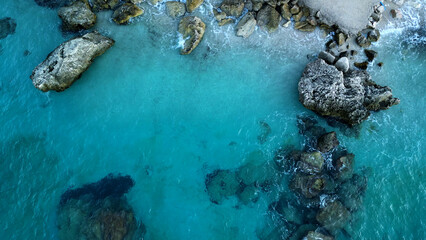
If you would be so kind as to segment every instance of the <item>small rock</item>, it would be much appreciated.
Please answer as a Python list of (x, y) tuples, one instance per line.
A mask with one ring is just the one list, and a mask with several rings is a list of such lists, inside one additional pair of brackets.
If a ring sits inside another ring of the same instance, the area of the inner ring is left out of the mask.
[(290, 13), (290, 8), (288, 3), (283, 3), (285, 4), (281, 5), (281, 16), (286, 20), (290, 21), (292, 16), (291, 11)]
[(282, 27), (287, 28), (290, 26), (291, 22), (292, 21), (289, 21), (285, 20), (285, 21), (282, 25)]
[(346, 226), (346, 225), (349, 221), (351, 216), (349, 211), (345, 208), (341, 202), (336, 200), (336, 201), (327, 204), (326, 207), (322, 208), (318, 213), (316, 217), (317, 221), (325, 228), (332, 233), (335, 233), (339, 230)]
[(176, 1), (169, 1), (165, 3), (166, 5), (167, 13), (170, 17), (175, 18), (181, 17), (185, 15), (186, 12), (186, 8), (184, 3)]
[(364, 48), (368, 48), (371, 44), (371, 42), (367, 40), (367, 38), (361, 34), (359, 34), (356, 39), (357, 44), (362, 47)]
[(403, 16), (400, 10), (394, 9), (393, 8), (390, 12), (391, 16), (394, 18), (398, 19), (402, 19)]
[(80, 1), (75, 1), (72, 5), (65, 7), (60, 8), (58, 11), (58, 15), (62, 21), (62, 26), (63, 30), (68, 31), (76, 31), (85, 30), (89, 29), (95, 25), (96, 21), (96, 16), (91, 10), (89, 3), (85, 0), (78, 0)]
[(333, 64), (335, 60), (335, 57), (331, 54), (330, 53), (325, 51), (321, 51), (318, 56), (319, 58), (324, 60), (325, 61), (329, 64)]
[(378, 14), (373, 12), (371, 16), (372, 20), (378, 22), (379, 22), (381, 18), (381, 14)]
[(223, 26), (229, 24), (234, 23), (235, 20), (232, 18), (224, 18), (226, 19), (221, 19), (223, 20), (219, 21), (218, 25), (221, 26)]
[(377, 65), (380, 67), (382, 67), (383, 66), (383, 62), (379, 62)]
[(257, 14), (257, 21), (258, 25), (262, 27), (266, 27), (267, 31), (271, 33), (277, 30), (280, 22), (281, 21), (281, 17), (279, 13), (272, 7), (268, 5), (265, 5)]
[(245, 38), (249, 37), (254, 31), (256, 26), (257, 22), (254, 16), (254, 14), (253, 12), (249, 12), (243, 17), (237, 25), (236, 28), (237, 32), (236, 35)]
[(220, 8), (221, 10), (227, 14), (227, 16), (233, 16), (238, 18), (242, 13), (244, 9), (244, 1), (242, 0), (224, 0), (221, 5)]
[(300, 12), (300, 8), (296, 5), (294, 5), (290, 10), (291, 14), (293, 14), (294, 15), (299, 13)]
[(377, 57), (377, 52), (373, 50), (368, 49), (364, 49), (364, 52), (367, 57), (369, 62), (372, 62), (374, 59), (375, 58)]
[(349, 69), (349, 61), (347, 57), (341, 57), (336, 63), (335, 65), (337, 69), (343, 72), (347, 72)]
[(189, 13), (193, 12), (193, 11), (201, 5), (204, 1), (205, 0), (187, 0), (186, 3), (186, 8)]
[(112, 16), (113, 20), (118, 24), (128, 24), (130, 19), (141, 15), (144, 13), (144, 9), (139, 8), (138, 6), (132, 3), (125, 3), (115, 10)]
[(356, 62), (355, 61), (354, 66), (362, 70), (366, 70), (368, 66), (368, 62), (366, 61), (362, 62)]
[(368, 34), (367, 40), (371, 42), (377, 42), (380, 38), (380, 34), (379, 30), (375, 29), (375, 30), (370, 31)]
[(341, 46), (345, 43), (346, 39), (346, 37), (344, 33), (339, 33), (337, 36), (337, 42), (339, 46)]
[(178, 30), (183, 36), (183, 39), (185, 39), (185, 41), (183, 49), (181, 50), (181, 54), (185, 55), (189, 54), (197, 47), (199, 43), (202, 39), (205, 31), (206, 26), (203, 21), (199, 18), (194, 16), (187, 16), (182, 19), (179, 25)]
[(318, 148), (321, 152), (325, 153), (330, 151), (332, 150), (339, 145), (339, 142), (337, 138), (336, 132), (332, 131), (334, 132), (330, 132), (323, 135), (318, 139)]
[(374, 12), (378, 14), (380, 13), (380, 14), (384, 12), (385, 10), (384, 6), (381, 5), (377, 7)]
[(219, 22), (226, 18), (227, 16), (225, 12), (219, 12), (215, 9), (213, 9), (213, 12), (216, 20)]
[(302, 19), (303, 15), (303, 13), (301, 10), (300, 12), (294, 15), (293, 16), (294, 21), (298, 22)]

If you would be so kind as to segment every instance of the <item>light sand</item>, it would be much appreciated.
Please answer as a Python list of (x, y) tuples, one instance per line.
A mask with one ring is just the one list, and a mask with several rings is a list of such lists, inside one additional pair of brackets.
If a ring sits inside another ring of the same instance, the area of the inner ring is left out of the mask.
[(306, 6), (315, 11), (320, 11), (322, 21), (330, 25), (337, 24), (344, 32), (349, 33), (355, 34), (366, 27), (368, 23), (368, 19), (373, 11), (373, 6), (378, 5), (380, 1), (376, 0), (300, 0)]

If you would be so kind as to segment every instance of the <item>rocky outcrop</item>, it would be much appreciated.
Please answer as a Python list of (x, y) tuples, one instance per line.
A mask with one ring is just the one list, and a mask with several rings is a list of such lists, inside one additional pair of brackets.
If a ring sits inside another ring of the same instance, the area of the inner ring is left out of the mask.
[(183, 17), (186, 12), (186, 8), (184, 3), (176, 1), (169, 1), (167, 2), (166, 3), (167, 15), (173, 18)]
[(93, 10), (97, 11), (110, 9), (114, 9), (120, 2), (120, 0), (93, 0), (91, 1), (93, 9)]
[(254, 14), (253, 12), (249, 12), (240, 20), (236, 27), (237, 31), (236, 35), (245, 38), (249, 37), (254, 31), (256, 26), (257, 22), (254, 16)]
[(205, 0), (187, 0), (186, 3), (186, 8), (189, 13), (193, 12), (193, 11), (201, 5), (204, 1)]
[(16, 27), (17, 25), (15, 20), (9, 17), (4, 18), (0, 19), (0, 39), (6, 38), (7, 36), (15, 33)]
[(141, 8), (132, 3), (125, 3), (115, 10), (112, 16), (113, 20), (118, 24), (128, 24), (130, 19), (141, 15), (144, 13), (144, 10)]
[(299, 101), (307, 108), (323, 116), (332, 117), (350, 125), (358, 124), (369, 117), (371, 111), (376, 111), (386, 109), (399, 103), (399, 99), (393, 98), (391, 89), (387, 87), (383, 87), (376, 84), (372, 81), (368, 73), (364, 71), (350, 71), (345, 75), (334, 66), (326, 64), (322, 58), (308, 64), (298, 84), (299, 96)]
[(266, 28), (269, 33), (276, 31), (279, 25), (281, 18), (280, 14), (274, 8), (269, 5), (265, 5), (257, 14), (257, 22), (259, 26), (264, 27)]
[(115, 176), (111, 174), (97, 182), (88, 184), (76, 189), (68, 189), (61, 197), (61, 201), (58, 208), (57, 224), (58, 226), (58, 238), (62, 240), (81, 239), (90, 239), (95, 240), (108, 239), (121, 240), (137, 238), (143, 238), (144, 230), (143, 224), (139, 224), (136, 219), (134, 212), (123, 195), (129, 191), (134, 185), (134, 181), (128, 176)]
[(101, 55), (114, 44), (114, 40), (106, 37), (96, 32), (92, 32), (70, 40), (63, 43), (47, 56), (47, 58), (33, 70), (31, 78), (35, 87), (45, 92), (50, 90), (61, 91), (65, 90), (87, 70), (97, 56)]
[(242, 13), (244, 9), (244, 1), (242, 0), (224, 0), (221, 5), (220, 8), (223, 12), (225, 12), (227, 16), (233, 16), (238, 18)]
[(182, 19), (179, 25), (178, 30), (183, 36), (183, 39), (185, 39), (185, 42), (181, 52), (182, 55), (190, 54), (198, 45), (202, 39), (204, 34), (206, 25), (204, 23), (200, 18), (193, 16), (187, 16)]
[(77, 31), (89, 29), (95, 25), (96, 21), (96, 16), (91, 10), (90, 6), (86, 0), (78, 0), (80, 1), (75, 1), (72, 5), (65, 7), (60, 8), (58, 11), (58, 15), (62, 21), (62, 26), (63, 30), (68, 31)]

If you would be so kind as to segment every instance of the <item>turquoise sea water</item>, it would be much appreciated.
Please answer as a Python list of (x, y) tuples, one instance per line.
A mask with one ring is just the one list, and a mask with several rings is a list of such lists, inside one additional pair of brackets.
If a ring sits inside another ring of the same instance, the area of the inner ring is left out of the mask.
[[(298, 102), (297, 83), (310, 55), (317, 53), (325, 42), (320, 32), (309, 34), (296, 33), (291, 29), (281, 29), (270, 37), (258, 29), (248, 40), (234, 37), (231, 27), (218, 28), (211, 17), (202, 17), (207, 24), (205, 39), (190, 56), (179, 56), (177, 22), (163, 15), (164, 7), (146, 7), (146, 14), (130, 26), (117, 26), (109, 20), (110, 12), (98, 14), (97, 30), (117, 40), (115, 46), (97, 59), (87, 72), (66, 91), (43, 93), (34, 88), (29, 77), (34, 67), (46, 58), (48, 53), (72, 35), (62, 35), (59, 29), (60, 21), (55, 10), (39, 7), (32, 1), (6, 1), (0, 11), (0, 17), (13, 17), (17, 23), (16, 33), (0, 41), (2, 48), (0, 67), (0, 180), (1, 239), (56, 239), (56, 211), (60, 196), (68, 187), (96, 181), (111, 172), (130, 174), (137, 183), (127, 196), (139, 220), (146, 225), (145, 239), (257, 239), (258, 232), (271, 224), (267, 211), (269, 203), (278, 197), (275, 192), (262, 194), (258, 203), (240, 206), (236, 198), (232, 198), (219, 205), (211, 203), (205, 189), (205, 175), (216, 169), (235, 169), (245, 163), (250, 152), (259, 150), (271, 158), (281, 144), (302, 144), (295, 121), (298, 114), (312, 114)], [(338, 129), (326, 128), (337, 131), (340, 143), (356, 155), (356, 168), (371, 167), (372, 171), (362, 209), (356, 215), (347, 230), (353, 239), (426, 239), (426, 172), (426, 117), (423, 110), (426, 105), (426, 31), (408, 31), (407, 25), (424, 28), (424, 20), (416, 22), (414, 17), (425, 9), (409, 10), (414, 15), (408, 22), (385, 27), (381, 40), (372, 47), (380, 53), (378, 58), (385, 66), (369, 68), (373, 78), (378, 84), (390, 86), (402, 103), (388, 110), (373, 114), (362, 126), (359, 137), (346, 136)], [(273, 130), (263, 145), (256, 138), (262, 132), (258, 121), (266, 121)], [(206, 3), (199, 12), (207, 12), (210, 6)], [(24, 57), (25, 50), (32, 53)]]

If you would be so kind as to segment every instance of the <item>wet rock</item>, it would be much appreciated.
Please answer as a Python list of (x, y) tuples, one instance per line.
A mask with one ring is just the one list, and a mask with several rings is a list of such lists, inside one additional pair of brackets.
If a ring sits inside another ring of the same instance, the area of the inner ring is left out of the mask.
[(360, 123), (367, 118), (370, 114), (369, 110), (378, 109), (386, 109), (399, 103), (399, 99), (393, 98), (391, 90), (387, 87), (383, 87), (376, 84), (372, 81), (370, 75), (364, 71), (351, 71), (344, 75), (335, 67), (326, 63), (322, 58), (308, 64), (298, 84), (300, 102), (307, 108), (323, 116), (333, 117), (341, 121), (350, 125), (355, 125)]
[(227, 16), (233, 16), (238, 18), (242, 13), (244, 9), (244, 1), (242, 0), (224, 0), (221, 5), (220, 8), (221, 10), (227, 14)]
[(90, 6), (86, 0), (78, 0), (80, 1), (75, 1), (72, 5), (65, 7), (60, 8), (58, 11), (58, 15), (62, 21), (62, 26), (63, 30), (68, 31), (77, 31), (89, 29), (95, 25), (96, 21), (96, 15), (91, 10)]
[(203, 21), (199, 18), (194, 16), (187, 16), (182, 19), (179, 25), (178, 31), (182, 34), (184, 39), (186, 39), (184, 45), (183, 49), (181, 50), (181, 54), (186, 55), (186, 54), (190, 54), (198, 45), (202, 39), (205, 31), (206, 26)]
[(248, 185), (250, 186), (246, 186), (241, 192), (240, 191), (237, 195), (239, 199), (242, 203), (247, 205), (248, 204), (251, 202), (257, 202), (260, 196), (259, 193), (260, 192), (258, 188), (253, 185)]
[(366, 176), (361, 175), (357, 174), (354, 174), (352, 178), (344, 182), (340, 185), (338, 189), (337, 194), (338, 197), (345, 207), (352, 211), (356, 211), (357, 210), (362, 206), (363, 200), (363, 195), (364, 195), (367, 188), (367, 180)]
[(226, 19), (222, 19), (218, 24), (219, 26), (223, 26), (229, 24), (234, 23), (235, 20), (232, 18), (224, 18)]
[(366, 61), (362, 62), (356, 62), (355, 61), (354, 66), (362, 70), (366, 70), (368, 67), (368, 62)]
[(368, 34), (367, 40), (371, 42), (377, 42), (380, 38), (380, 34), (379, 30), (375, 29), (375, 30), (370, 31)]
[(337, 35), (337, 42), (339, 46), (341, 46), (345, 43), (346, 39), (346, 37), (344, 33), (340, 33), (338, 34)]
[(186, 3), (186, 8), (189, 13), (193, 12), (193, 11), (201, 5), (204, 1), (205, 0), (187, 0)]
[(7, 36), (15, 33), (16, 27), (17, 25), (15, 20), (9, 17), (4, 18), (0, 19), (0, 39), (6, 38)]
[(293, 15), (293, 17), (294, 21), (298, 22), (302, 19), (303, 15), (303, 12), (301, 11), (297, 14)]
[(58, 8), (64, 6), (65, 6), (71, 1), (67, 0), (35, 0), (36, 4), (43, 7), (54, 8)]
[(340, 71), (344, 72), (344, 73), (348, 71), (349, 69), (349, 59), (346, 57), (341, 57), (335, 64), (336, 68)]
[(383, 66), (383, 62), (379, 62), (377, 65), (380, 67), (382, 67)]
[(140, 8), (136, 5), (131, 3), (125, 3), (119, 7), (115, 10), (112, 16), (113, 20), (118, 24), (128, 24), (130, 19), (142, 15), (144, 12), (144, 10)]
[(323, 135), (318, 139), (318, 150), (324, 153), (328, 152), (332, 150), (339, 145), (339, 142), (337, 138), (336, 132), (332, 131), (334, 132), (330, 132)]
[(324, 208), (320, 209), (316, 217), (317, 221), (326, 229), (332, 233), (336, 233), (339, 230), (346, 226), (350, 219), (350, 212), (345, 208), (341, 202), (336, 200), (336, 201), (328, 203)]
[(294, 15), (299, 13), (300, 11), (300, 10), (299, 6), (295, 5), (293, 5), (290, 10), (291, 14), (293, 14)]
[(176, 1), (169, 1), (165, 3), (166, 5), (167, 13), (170, 17), (175, 18), (181, 17), (185, 15), (186, 11), (185, 3), (180, 2)]
[(344, 181), (348, 179), (352, 178), (353, 173), (354, 157), (356, 157), (352, 154), (348, 154), (348, 155), (343, 156), (333, 161), (333, 165), (335, 173), (335, 177), (341, 181)]
[(207, 175), (205, 180), (206, 188), (210, 197), (210, 200), (214, 203), (219, 204), (225, 199), (236, 194), (240, 187), (240, 183), (235, 172), (228, 170), (217, 170)]
[(253, 8), (252, 10), (256, 12), (260, 10), (262, 8), (264, 1), (262, 0), (251, 0), (252, 4), (252, 8)]
[(96, 11), (104, 10), (113, 9), (119, 4), (120, 0), (93, 0), (91, 1), (93, 10)]
[(35, 87), (45, 92), (50, 90), (61, 91), (66, 89), (86, 71), (96, 57), (101, 55), (114, 44), (114, 40), (106, 37), (96, 32), (92, 32), (70, 40), (63, 43), (47, 56), (47, 58), (33, 70), (31, 78)]
[(219, 22), (226, 18), (227, 18), (227, 16), (225, 12), (219, 12), (218, 10), (214, 9), (213, 8), (213, 12), (216, 20)]
[(364, 49), (364, 52), (367, 57), (369, 62), (372, 62), (374, 59), (375, 58), (377, 57), (377, 52), (373, 50), (369, 49)]
[(301, 173), (296, 173), (291, 180), (289, 186), (291, 190), (300, 194), (307, 198), (312, 198), (318, 196), (325, 187), (325, 180), (321, 176), (313, 175), (309, 175)]
[(333, 240), (334, 238), (330, 236), (325, 235), (318, 232), (313, 231), (309, 231), (307, 235), (302, 239), (305, 240)]
[(272, 7), (268, 5), (265, 5), (257, 14), (257, 22), (259, 26), (264, 27), (266, 28), (269, 33), (271, 33), (277, 30), (280, 22), (281, 20), (280, 14)]
[(307, 32), (313, 32), (316, 28), (316, 26), (314, 26), (305, 21), (301, 22), (296, 22), (295, 26), (295, 30), (296, 29), (300, 31)]
[(331, 64), (333, 64), (335, 60), (335, 57), (330, 53), (325, 51), (321, 51), (318, 56), (318, 58), (323, 59), (326, 63)]
[(305, 152), (300, 155), (300, 159), (301, 160), (296, 163), (296, 168), (301, 171), (307, 173), (313, 174), (314, 173), (318, 173), (322, 171), (324, 163), (324, 159), (321, 154), (320, 152), (315, 152), (307, 153)]
[(274, 162), (275, 162), (278, 169), (287, 173), (293, 172), (295, 168), (298, 161), (300, 161), (300, 157), (302, 152), (298, 150), (295, 150), (293, 146), (288, 146), (278, 149), (278, 150), (275, 154), (274, 158)]
[(257, 138), (261, 144), (264, 144), (267, 140), (268, 137), (271, 132), (271, 128), (268, 123), (267, 123), (264, 121), (259, 121), (259, 124), (261, 128), (261, 133)]
[(283, 3), (285, 4), (281, 5), (280, 10), (281, 8), (281, 16), (286, 20), (290, 21), (292, 16), (292, 14), (290, 10), (289, 4), (287, 3)]
[(236, 35), (245, 38), (249, 37), (254, 31), (256, 26), (257, 22), (254, 16), (254, 14), (253, 12), (249, 12), (243, 17), (237, 25), (236, 28), (237, 32)]
[(403, 18), (403, 16), (400, 10), (395, 9), (391, 9), (390, 13), (392, 17), (392, 18), (401, 19)]
[(356, 41), (358, 45), (364, 48), (366, 48), (370, 47), (371, 43), (364, 35), (361, 34), (357, 36)]

